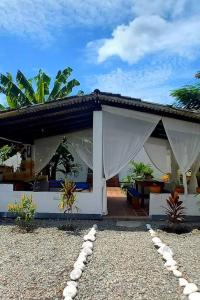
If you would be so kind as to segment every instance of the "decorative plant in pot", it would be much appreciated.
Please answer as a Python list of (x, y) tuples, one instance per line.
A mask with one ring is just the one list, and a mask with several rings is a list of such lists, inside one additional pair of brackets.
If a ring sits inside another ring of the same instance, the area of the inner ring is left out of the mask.
[(152, 183), (152, 186), (150, 186), (150, 192), (153, 193), (161, 193), (161, 186), (157, 185), (156, 183)]
[(178, 179), (175, 183), (175, 191), (180, 194), (183, 194), (184, 192), (184, 187), (181, 179)]
[(59, 206), (60, 210), (64, 212), (65, 215), (66, 213), (67, 219), (67, 224), (62, 225), (57, 228), (61, 230), (74, 231), (75, 229), (75, 228), (72, 223), (72, 216), (74, 209), (78, 212), (78, 208), (75, 204), (76, 200), (76, 194), (75, 189), (76, 191), (76, 186), (74, 182), (65, 180), (65, 181), (62, 185), (60, 203), (59, 201)]
[(133, 179), (152, 179), (153, 177), (153, 170), (149, 164), (145, 164), (142, 162), (131, 161), (130, 164), (129, 174), (130, 172), (131, 174)]

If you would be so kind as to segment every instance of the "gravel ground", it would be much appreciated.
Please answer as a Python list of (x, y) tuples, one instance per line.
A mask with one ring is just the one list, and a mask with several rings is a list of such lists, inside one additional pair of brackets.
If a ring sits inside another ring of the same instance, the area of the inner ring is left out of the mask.
[(141, 227), (136, 229), (130, 228), (124, 228), (116, 227), (114, 222), (104, 222), (100, 223), (94, 250), (90, 261), (80, 280), (79, 291), (78, 295), (76, 299), (83, 300), (112, 300), (148, 300), (172, 300), (181, 299), (180, 291), (178, 287), (177, 280), (164, 268), (164, 264), (154, 247), (149, 234), (145, 229), (144, 223)]
[[(200, 230), (194, 230), (190, 233), (180, 235), (168, 233), (161, 231), (159, 231), (159, 236), (164, 243), (168, 244), (171, 248), (173, 250), (175, 259), (180, 267), (180, 269), (184, 274), (185, 278), (192, 282), (193, 282), (198, 285), (199, 289), (200, 287)], [(200, 223), (199, 225), (193, 226), (196, 227), (200, 227)]]
[(24, 234), (17, 232), (15, 226), (3, 223), (0, 224), (0, 300), (21, 299), (25, 300), (32, 299), (42, 300), (47, 299), (61, 299), (62, 291), (65, 286), (74, 263), (80, 251), (83, 236), (91, 224), (86, 222), (78, 224), (81, 229), (78, 234), (68, 234), (57, 229), (58, 222), (40, 222), (40, 227), (33, 232)]
[[(116, 222), (112, 221), (98, 222), (99, 228), (93, 254), (79, 282), (79, 290), (76, 300), (142, 300), (171, 300), (182, 299), (181, 292), (176, 278), (164, 268), (164, 263), (154, 247), (149, 234), (145, 229), (145, 223), (137, 228), (116, 227)], [(91, 227), (94, 221), (81, 221), (75, 223), (79, 229), (75, 234), (68, 234), (56, 228), (61, 222), (52, 221), (39, 223), (34, 233), (28, 233), (24, 234), (16, 231), (16, 227), (12, 225), (1, 223), (0, 228), (0, 300), (21, 299), (26, 300), (33, 299), (42, 300), (49, 299), (58, 300), (62, 299), (62, 291), (65, 286), (74, 263), (80, 251), (84, 235)], [(200, 258), (200, 236), (199, 232), (191, 234), (180, 235), (168, 234), (159, 230), (159, 237), (174, 250), (175, 258), (180, 265), (182, 270), (190, 280), (200, 286), (199, 274)]]

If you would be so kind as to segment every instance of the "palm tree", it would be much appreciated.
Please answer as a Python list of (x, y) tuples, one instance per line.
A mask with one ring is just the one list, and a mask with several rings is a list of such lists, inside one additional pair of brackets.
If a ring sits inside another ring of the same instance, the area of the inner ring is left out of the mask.
[[(12, 109), (34, 104), (43, 103), (50, 101), (59, 99), (68, 96), (72, 91), (74, 87), (81, 84), (75, 79), (68, 81), (68, 79), (72, 72), (72, 69), (69, 67), (62, 71), (60, 70), (58, 71), (53, 84), (52, 89), (50, 89), (51, 78), (43, 71), (41, 69), (36, 76), (31, 79), (27, 79), (23, 73), (19, 70), (17, 71), (16, 78), (16, 83), (14, 82), (11, 73), (0, 74), (0, 93), (5, 94), (7, 102), (8, 107)], [(2, 109), (7, 109), (2, 104), (0, 107)]]
[[(181, 88), (175, 90), (171, 92), (171, 96), (173, 96), (174, 97), (176, 101), (174, 104), (175, 107), (178, 107), (188, 109), (199, 110), (200, 108), (200, 83), (197, 83), (193, 85), (187, 85)], [(200, 72), (197, 72), (194, 76), (198, 79), (200, 79)]]

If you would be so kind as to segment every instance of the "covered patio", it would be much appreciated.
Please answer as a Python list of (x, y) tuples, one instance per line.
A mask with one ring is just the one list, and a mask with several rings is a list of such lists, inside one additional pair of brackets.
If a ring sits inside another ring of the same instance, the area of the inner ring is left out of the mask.
[[(106, 187), (106, 181), (118, 174), (130, 161), (134, 159), (143, 148), (153, 163), (163, 174), (170, 173), (170, 183), (176, 183), (177, 170), (180, 170), (183, 180), (184, 192), (181, 196), (186, 206), (191, 208), (187, 213), (191, 216), (199, 216), (198, 201), (195, 197), (197, 184), (196, 175), (200, 165), (200, 114), (140, 100), (102, 92), (96, 90), (89, 95), (71, 97), (43, 104), (0, 113), (0, 141), (3, 146), (8, 140), (23, 144), (26, 148), (26, 169), (29, 164), (29, 180), (34, 181), (51, 158), (64, 136), (69, 139), (73, 149), (89, 168), (93, 170), (93, 183), (90, 191), (77, 192), (77, 204), (79, 208), (78, 217), (83, 218), (98, 218), (108, 214)], [(27, 195), (31, 193), (37, 206), (37, 217), (56, 217), (60, 216), (58, 205), (60, 195), (59, 191), (50, 191), (48, 189), (43, 191), (37, 190), (26, 191)], [(3, 179), (0, 184), (1, 214), (6, 215), (8, 203), (19, 199), (24, 191), (13, 191), (13, 184), (17, 181), (28, 181), (25, 172), (22, 177), (14, 171), (9, 175), (4, 172)], [(169, 196), (170, 186), (169, 191), (158, 194), (151, 193), (149, 203), (149, 217), (155, 217), (164, 216), (164, 200)], [(187, 182), (186, 173), (191, 170), (190, 183)]]

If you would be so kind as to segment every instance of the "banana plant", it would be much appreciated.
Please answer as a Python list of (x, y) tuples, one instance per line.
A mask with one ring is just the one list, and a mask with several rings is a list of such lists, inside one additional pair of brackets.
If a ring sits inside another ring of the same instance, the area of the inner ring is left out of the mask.
[[(27, 79), (25, 75), (19, 70), (17, 71), (16, 78), (16, 83), (14, 82), (11, 73), (0, 74), (0, 93), (5, 94), (8, 108), (14, 109), (33, 104), (43, 103), (61, 98), (66, 97), (71, 93), (74, 87), (75, 87), (81, 84), (75, 79), (68, 81), (68, 79), (72, 72), (72, 69), (69, 67), (62, 71), (60, 70), (58, 71), (51, 90), (50, 89), (51, 78), (41, 69), (36, 76), (31, 79)], [(0, 104), (0, 111), (7, 108)]]

